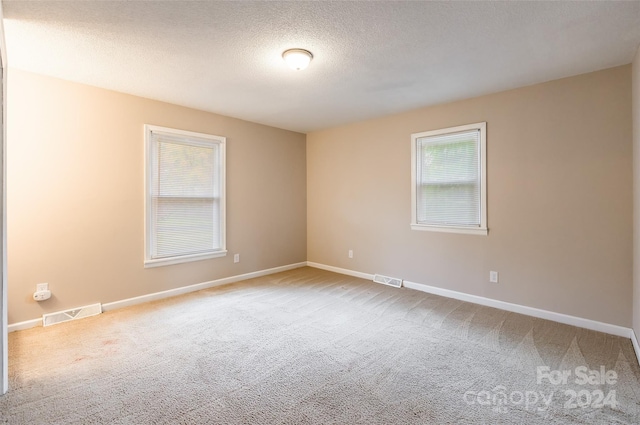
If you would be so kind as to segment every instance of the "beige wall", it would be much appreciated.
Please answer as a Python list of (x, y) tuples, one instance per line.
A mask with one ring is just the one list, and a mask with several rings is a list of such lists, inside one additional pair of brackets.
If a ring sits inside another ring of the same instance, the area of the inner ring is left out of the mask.
[[(9, 71), (8, 161), (9, 324), (36, 318), (42, 314), (96, 302), (105, 303), (220, 278), (307, 260), (358, 271), (386, 274), (421, 283), (624, 326), (632, 326), (632, 178), (631, 65), (312, 133), (303, 135), (191, 109), (14, 70)], [(228, 257), (150, 269), (143, 269), (143, 123), (227, 136)], [(410, 231), (410, 133), (480, 121), (488, 122), (488, 172), (489, 236), (480, 236)], [(41, 304), (30, 299), (38, 282), (49, 282), (55, 297)], [(488, 270), (500, 271), (500, 284), (488, 283)], [(640, 329), (636, 288), (634, 328)], [(233, 264), (232, 253), (241, 253), (241, 263)], [(347, 258), (347, 250), (354, 249), (354, 259)], [(639, 103), (637, 84), (633, 104)]]
[[(306, 261), (306, 228), (305, 135), (164, 103), (10, 69), (8, 92), (8, 212), (9, 324), (36, 318), (46, 313), (98, 302), (106, 303), (183, 286), (299, 262)], [(143, 127), (145, 123), (223, 136), (227, 137), (227, 257), (183, 264), (147, 269), (143, 269)], [(54, 295), (51, 300), (37, 304), (31, 297), (38, 282), (48, 282)], [(241, 253), (241, 263), (233, 264), (233, 253)]]
[[(614, 324), (630, 327), (632, 314), (632, 180), (631, 65), (607, 70), (321, 131), (307, 134), (307, 249), (309, 261), (358, 271), (395, 276), (415, 282)], [(412, 231), (410, 227), (410, 133), (487, 121), (488, 183), (488, 236)], [(500, 272), (500, 284), (488, 283), (489, 270)], [(347, 258), (348, 249), (354, 249), (354, 259)]]
[(633, 328), (637, 337), (640, 338), (640, 46), (632, 63), (632, 93), (633, 147), (633, 237), (634, 247), (633, 276)]

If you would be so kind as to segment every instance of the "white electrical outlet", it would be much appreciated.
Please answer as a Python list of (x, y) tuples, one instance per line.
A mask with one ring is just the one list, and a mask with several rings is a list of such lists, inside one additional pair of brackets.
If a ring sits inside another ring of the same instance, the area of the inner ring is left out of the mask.
[(49, 290), (48, 283), (40, 283), (36, 285), (36, 292), (45, 291)]
[(233, 258), (234, 263), (239, 263), (240, 261), (240, 255), (238, 254), (234, 254), (234, 260)]
[(349, 250), (348, 252), (348, 256), (349, 258), (353, 258), (353, 250)]
[(498, 283), (499, 279), (499, 275), (497, 271), (490, 271), (489, 280), (492, 283)]

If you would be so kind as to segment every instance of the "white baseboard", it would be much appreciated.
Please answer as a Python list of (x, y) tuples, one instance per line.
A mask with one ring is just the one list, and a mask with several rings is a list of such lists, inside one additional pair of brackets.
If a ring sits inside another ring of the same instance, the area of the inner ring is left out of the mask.
[(365, 279), (372, 280), (374, 276), (373, 274), (364, 273), (351, 270), (322, 264), (313, 262), (308, 262), (307, 260), (306, 265), (310, 267), (321, 269), (347, 275)]
[(408, 281), (403, 282), (405, 287), (433, 294), (491, 307), (534, 317), (601, 332), (623, 337), (630, 338), (631, 329), (624, 327), (555, 312), (502, 301), (445, 289)]
[[(491, 307), (521, 314), (553, 321), (574, 326), (610, 334), (627, 338), (632, 338), (633, 331), (629, 328), (564, 314), (497, 300), (455, 291), (408, 281), (404, 281), (403, 286), (407, 288), (446, 297)], [(308, 266), (366, 279), (373, 280), (372, 274), (349, 270), (312, 262), (307, 262)]]
[(638, 341), (637, 336), (634, 330), (632, 328), (631, 333), (631, 339), (635, 352), (639, 365), (640, 363), (640, 345)]
[(126, 307), (146, 302), (158, 300), (200, 290), (223, 285), (276, 273), (306, 266), (306, 262), (297, 263), (249, 273), (219, 279), (187, 286), (127, 299), (109, 303), (103, 304), (103, 312)]
[(34, 319), (16, 323), (8, 325), (8, 332), (10, 333), (16, 331), (32, 328), (33, 327), (42, 326), (42, 318), (38, 318), (40, 319)]
[[(204, 289), (236, 282), (289, 270), (306, 266), (307, 262), (301, 262), (293, 264), (262, 270), (201, 283), (149, 294), (104, 304), (102, 304), (102, 311), (109, 311), (151, 301), (167, 298)], [(42, 319), (40, 318), (12, 324), (8, 326), (8, 332), (22, 330), (42, 325)]]

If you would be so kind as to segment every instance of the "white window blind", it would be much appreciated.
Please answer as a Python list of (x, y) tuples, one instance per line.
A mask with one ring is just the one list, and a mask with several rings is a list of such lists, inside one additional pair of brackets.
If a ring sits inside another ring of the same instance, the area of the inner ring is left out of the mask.
[(412, 199), (413, 207), (412, 228), (422, 230), (455, 231), (469, 233), (477, 232), (486, 234), (485, 162), (485, 123), (421, 133), (412, 135), (413, 177)]
[(147, 126), (147, 232), (145, 264), (149, 266), (170, 264), (225, 255), (224, 220), (224, 150), (225, 138), (152, 126)]

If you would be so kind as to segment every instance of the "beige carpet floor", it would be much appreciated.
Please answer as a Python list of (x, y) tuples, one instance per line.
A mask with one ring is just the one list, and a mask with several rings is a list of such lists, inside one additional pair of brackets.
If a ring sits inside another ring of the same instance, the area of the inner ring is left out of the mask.
[(10, 392), (0, 398), (0, 423), (19, 424), (640, 424), (640, 372), (630, 340), (406, 289), (396, 289), (355, 278), (309, 268), (302, 268), (45, 328), (35, 328), (10, 334)]

